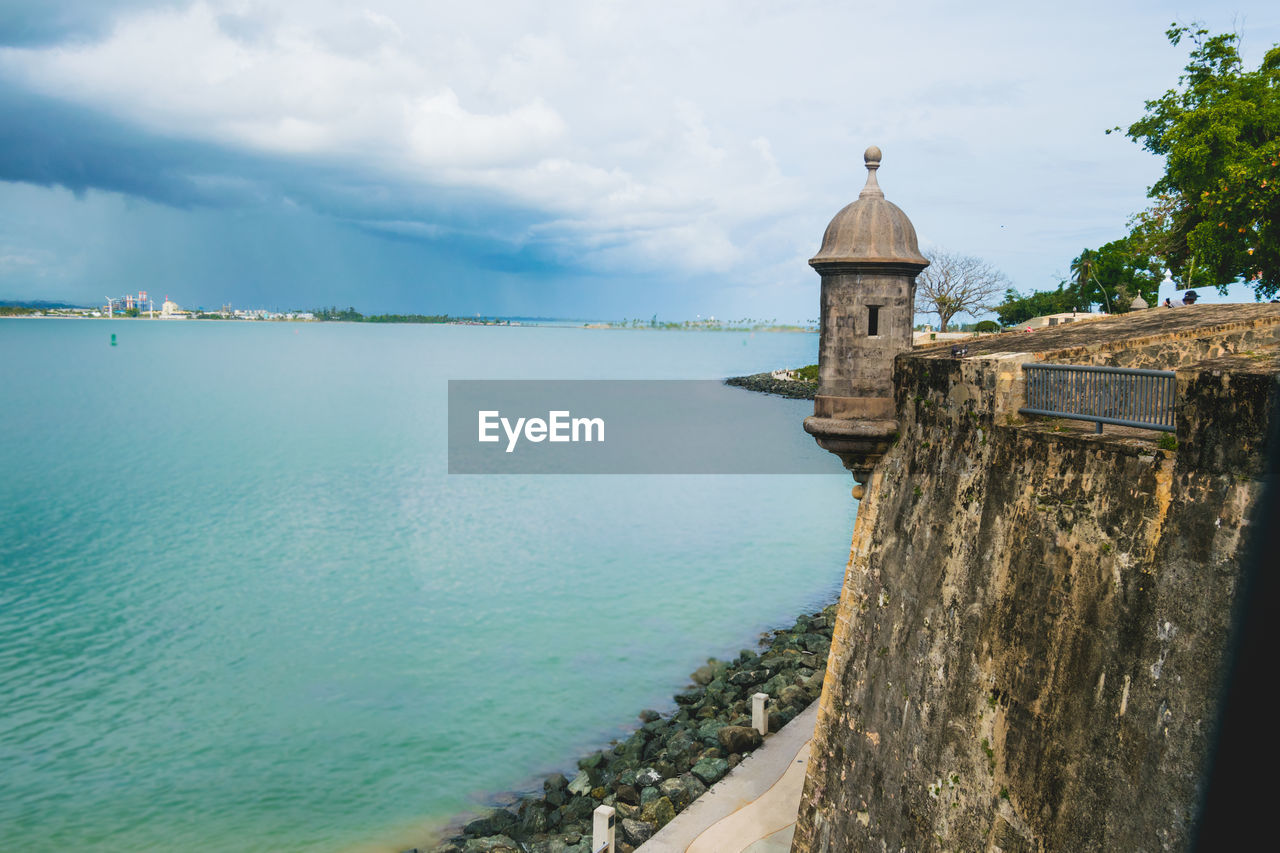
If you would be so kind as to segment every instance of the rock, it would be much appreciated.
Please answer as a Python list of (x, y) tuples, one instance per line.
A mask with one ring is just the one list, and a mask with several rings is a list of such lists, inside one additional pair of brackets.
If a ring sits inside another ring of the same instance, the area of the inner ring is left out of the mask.
[(675, 811), (672, 802), (665, 796), (657, 799), (642, 809), (642, 819), (646, 822), (651, 823), (657, 828), (663, 827), (675, 817)]
[(782, 713), (776, 706), (766, 711), (768, 732), (776, 732), (780, 730), (785, 723)]
[(567, 789), (568, 781), (563, 775), (557, 773), (547, 778), (543, 783), (545, 802), (553, 808), (563, 805), (568, 799)]
[(649, 723), (661, 719), (660, 713), (649, 709), (640, 711), (639, 718), (643, 723)]
[(696, 704), (703, 698), (704, 692), (703, 688), (699, 687), (695, 687), (674, 695), (673, 697), (677, 704), (685, 706)]
[(689, 786), (682, 778), (671, 778), (663, 781), (659, 786), (660, 793), (668, 799), (677, 810), (683, 810), (691, 801)]
[(650, 786), (643, 789), (640, 793), (640, 805), (643, 807), (657, 799), (661, 796), (659, 789), (655, 786)]
[(607, 788), (600, 786), (592, 789), (590, 796), (596, 800), (602, 801), (607, 797), (608, 793)]
[(563, 807), (565, 821), (569, 823), (586, 819), (590, 817), (596, 807), (596, 802), (588, 796), (575, 796), (570, 802)]
[(784, 687), (788, 686), (790, 682), (786, 675), (780, 673), (772, 677), (760, 688), (760, 692), (768, 693), (768, 695), (776, 697)]
[(729, 665), (724, 662), (710, 658), (704, 666), (700, 667), (691, 675), (691, 679), (697, 684), (702, 685), (706, 685), (723, 674), (727, 669)]
[(581, 795), (588, 795), (592, 787), (589, 775), (586, 770), (582, 770), (568, 786), (568, 791), (574, 794)]
[(536, 800), (527, 800), (520, 806), (519, 817), (520, 834), (526, 837), (532, 835), (545, 833), (548, 828), (546, 809), (542, 803)]
[(807, 651), (817, 654), (824, 654), (829, 650), (830, 644), (830, 639), (824, 636), (812, 633), (802, 635), (800, 642)]
[(504, 810), (497, 810), (487, 816), (469, 822), (463, 829), (463, 834), (475, 838), (501, 835), (508, 832), (515, 827), (518, 821), (517, 816)]
[(680, 759), (691, 757), (701, 751), (701, 746), (689, 732), (682, 730), (667, 741), (666, 748), (669, 760), (679, 764)]
[(640, 810), (638, 804), (630, 804), (619, 801), (615, 806), (619, 819), (626, 818), (639, 818)]
[(710, 786), (723, 777), (728, 770), (728, 762), (721, 758), (704, 758), (692, 767), (691, 773), (707, 785)]
[(805, 690), (797, 685), (792, 684), (782, 688), (778, 695), (779, 701), (783, 706), (798, 707), (802, 708), (807, 705), (809, 700)]
[(706, 785), (699, 779), (691, 773), (687, 773), (680, 777), (685, 786), (691, 802), (699, 797), (707, 791)]
[(650, 767), (645, 767), (636, 772), (635, 777), (635, 784), (640, 788), (656, 785), (664, 778), (654, 769)]
[(505, 835), (497, 835), (489, 837), (469, 839), (463, 847), (463, 853), (522, 853), (521, 849), (517, 842)]
[(717, 737), (722, 748), (728, 753), (742, 753), (749, 752), (759, 747), (762, 743), (763, 739), (761, 735), (756, 729), (743, 726), (726, 726), (718, 730)]
[(655, 831), (654, 825), (645, 821), (629, 819), (624, 819), (621, 823), (625, 840), (633, 845), (638, 846), (649, 840)]
[(762, 670), (750, 669), (736, 672), (728, 676), (727, 680), (729, 684), (741, 687), (746, 687), (757, 684), (764, 680), (768, 677), (767, 671)]
[(724, 723), (713, 719), (706, 722), (701, 725), (698, 730), (698, 737), (704, 744), (711, 745), (716, 745), (718, 742), (718, 734), (720, 730), (724, 728)]
[(639, 795), (635, 788), (629, 784), (619, 784), (615, 790), (615, 794), (618, 802), (633, 805), (640, 805)]

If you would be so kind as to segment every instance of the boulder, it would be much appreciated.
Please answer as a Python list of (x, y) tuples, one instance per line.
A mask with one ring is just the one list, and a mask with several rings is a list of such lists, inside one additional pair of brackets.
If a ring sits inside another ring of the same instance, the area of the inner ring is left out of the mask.
[(621, 824), (625, 840), (633, 845), (638, 846), (649, 840), (656, 829), (653, 824), (640, 820), (624, 819)]
[(708, 745), (716, 745), (718, 742), (718, 734), (720, 730), (724, 728), (724, 723), (717, 720), (713, 719), (707, 721), (700, 726), (698, 730), (698, 737), (701, 742)]
[(640, 805), (639, 795), (636, 789), (630, 784), (619, 784), (615, 790), (617, 802), (632, 805)]
[(516, 826), (518, 820), (516, 815), (504, 810), (496, 810), (489, 815), (472, 821), (465, 825), (463, 831), (465, 835), (473, 837), (498, 836), (506, 833)]
[(522, 799), (517, 811), (517, 817), (519, 829), (519, 834), (525, 837), (546, 832), (547, 826), (546, 803), (542, 800), (533, 796)]
[(497, 835), (488, 837), (469, 839), (463, 847), (463, 853), (522, 853), (519, 844), (510, 837), (503, 835)]
[(692, 767), (691, 773), (705, 784), (710, 786), (723, 777), (729, 768), (727, 761), (722, 758), (704, 758)]
[(763, 739), (761, 735), (756, 729), (744, 726), (725, 726), (717, 731), (717, 738), (722, 748), (728, 753), (746, 753), (758, 748), (762, 743)]
[(547, 804), (553, 808), (561, 806), (567, 801), (569, 795), (567, 791), (568, 782), (562, 774), (555, 774), (544, 781), (544, 798)]
[(810, 698), (802, 687), (792, 684), (782, 688), (778, 695), (779, 702), (784, 706), (804, 708), (808, 703)]
[(747, 670), (741, 670), (728, 676), (727, 680), (729, 684), (741, 687), (746, 687), (757, 684), (763, 681), (768, 677), (768, 673), (764, 670), (752, 669)]
[(579, 795), (588, 795), (593, 786), (592, 786), (589, 774), (587, 770), (581, 770), (577, 775), (573, 781), (568, 784), (568, 789), (571, 793)]
[(699, 779), (691, 773), (687, 773), (680, 777), (688, 793), (690, 801), (695, 800), (707, 791), (707, 786)]
[(661, 774), (651, 767), (645, 767), (636, 772), (635, 777), (635, 786), (642, 788), (652, 786), (658, 784), (663, 778)]
[(683, 778), (670, 778), (665, 780), (658, 786), (663, 797), (667, 798), (677, 810), (682, 810), (691, 803), (690, 789)]
[(565, 823), (570, 823), (581, 821), (590, 817), (596, 807), (596, 802), (588, 796), (575, 796), (563, 807)]
[(675, 812), (673, 804), (667, 797), (663, 796), (655, 800), (642, 809), (642, 820), (652, 824), (657, 828), (663, 827), (675, 817)]

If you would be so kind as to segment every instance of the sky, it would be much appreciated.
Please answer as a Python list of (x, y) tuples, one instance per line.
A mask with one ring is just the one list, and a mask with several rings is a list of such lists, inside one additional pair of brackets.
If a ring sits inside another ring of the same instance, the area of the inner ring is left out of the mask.
[(879, 185), (914, 222), (922, 246), (979, 256), (1001, 269), (1021, 291), (1053, 288), (1080, 251), (1123, 236), (1163, 163), (1111, 128), (1138, 120), (1144, 102), (1175, 86), (1188, 52), (1164, 38), (1169, 23), (1201, 22), (1213, 32), (1238, 30), (1249, 68), (1280, 38), (1280, 6), (1268, 2), (982, 3), (591, 1), (438, 3), (415, 0), (0, 0), (0, 298), (93, 304), (140, 288), (184, 306), (298, 309), (349, 304), (363, 311), (622, 319), (749, 318), (790, 322), (816, 319), (819, 280), (808, 264), (832, 215), (855, 198), (865, 179), (861, 152), (872, 143), (884, 150)]

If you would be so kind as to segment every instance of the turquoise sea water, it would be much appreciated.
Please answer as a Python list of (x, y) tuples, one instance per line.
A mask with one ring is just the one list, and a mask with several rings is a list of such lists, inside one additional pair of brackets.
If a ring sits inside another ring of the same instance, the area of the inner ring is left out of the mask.
[[(832, 476), (447, 476), (445, 382), (451, 378), (714, 378), (815, 361), (815, 335), (430, 326), (112, 321), (0, 320), (0, 850), (391, 851), (425, 839), (434, 826), (497, 792), (519, 789), (628, 730), (641, 707), (664, 708), (702, 658), (753, 645), (758, 632), (833, 600), (842, 579), (854, 509), (849, 480), (832, 458)], [(760, 405), (794, 407), (797, 443), (809, 444), (799, 425), (811, 403), (759, 397)]]

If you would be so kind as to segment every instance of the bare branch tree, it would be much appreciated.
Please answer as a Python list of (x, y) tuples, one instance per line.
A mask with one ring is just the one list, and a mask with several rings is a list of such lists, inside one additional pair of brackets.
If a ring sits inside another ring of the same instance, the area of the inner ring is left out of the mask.
[(940, 331), (945, 332), (952, 318), (957, 314), (991, 310), (1010, 283), (1006, 276), (986, 262), (976, 257), (957, 254), (940, 249), (925, 252), (930, 264), (917, 278), (917, 312), (922, 313), (937, 313), (940, 323)]

